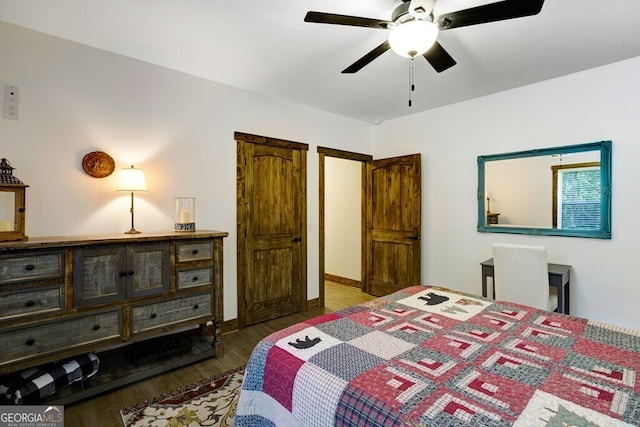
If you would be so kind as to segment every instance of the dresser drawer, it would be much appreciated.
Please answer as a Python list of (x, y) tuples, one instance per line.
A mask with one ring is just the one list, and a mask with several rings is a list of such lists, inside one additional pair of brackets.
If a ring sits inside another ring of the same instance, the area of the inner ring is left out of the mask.
[(5, 320), (11, 318), (54, 311), (60, 311), (63, 307), (63, 291), (62, 286), (56, 288), (36, 290), (32, 290), (18, 293), (0, 294), (0, 320)]
[(150, 329), (167, 325), (178, 323), (189, 320), (213, 315), (212, 304), (212, 293), (197, 295), (182, 298), (174, 299), (157, 303), (135, 306), (132, 309), (132, 330), (134, 334)]
[(177, 285), (178, 289), (183, 289), (197, 286), (208, 285), (212, 284), (213, 268), (210, 267), (208, 268), (185, 270), (179, 271), (177, 274)]
[(45, 253), (24, 255), (0, 256), (0, 284), (43, 279), (62, 277), (64, 273), (64, 255), (62, 251)]
[(105, 340), (116, 338), (121, 335), (120, 326), (120, 310), (105, 312), (45, 323), (2, 332), (0, 336), (0, 366), (5, 364), (33, 356), (42, 355), (71, 348), (85, 344), (94, 343)]
[(183, 262), (212, 259), (213, 253), (213, 248), (214, 242), (211, 240), (208, 241), (200, 242), (182, 242), (176, 243), (177, 262)]

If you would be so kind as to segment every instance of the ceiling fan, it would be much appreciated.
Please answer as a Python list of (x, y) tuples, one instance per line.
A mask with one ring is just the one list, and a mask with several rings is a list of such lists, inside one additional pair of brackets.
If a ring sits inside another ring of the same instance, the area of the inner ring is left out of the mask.
[(421, 54), (439, 74), (457, 63), (451, 56), (436, 40), (439, 31), (455, 28), (535, 15), (541, 11), (544, 0), (506, 0), (448, 13), (434, 17), (433, 10), (436, 0), (402, 0), (401, 4), (394, 9), (390, 21), (313, 11), (309, 11), (304, 18), (304, 22), (331, 24), (362, 27), (391, 30), (388, 39), (342, 71), (342, 73), (355, 73), (391, 48), (399, 55), (412, 58)]

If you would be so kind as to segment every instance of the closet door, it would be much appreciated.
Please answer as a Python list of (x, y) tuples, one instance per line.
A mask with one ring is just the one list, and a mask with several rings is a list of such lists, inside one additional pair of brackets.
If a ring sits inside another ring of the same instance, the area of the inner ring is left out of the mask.
[(240, 327), (306, 310), (306, 157), (307, 145), (245, 134), (236, 134), (238, 149), (238, 319)]
[(376, 296), (386, 295), (408, 286), (419, 285), (421, 280), (421, 158), (419, 154), (375, 160), (371, 164), (367, 189), (368, 195), (367, 200), (372, 204), (366, 208), (370, 212), (367, 227), (368, 251), (366, 255), (366, 265), (368, 280), (368, 292)]

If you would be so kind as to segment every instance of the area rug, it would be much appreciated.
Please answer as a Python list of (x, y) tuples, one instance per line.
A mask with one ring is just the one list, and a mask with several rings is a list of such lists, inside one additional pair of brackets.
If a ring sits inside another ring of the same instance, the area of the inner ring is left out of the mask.
[(172, 427), (193, 426), (217, 426), (224, 427), (233, 425), (236, 412), (238, 399), (244, 374), (244, 367), (240, 367), (205, 380), (182, 387), (176, 390), (121, 410), (120, 412), (124, 427), (153, 426), (168, 426)]

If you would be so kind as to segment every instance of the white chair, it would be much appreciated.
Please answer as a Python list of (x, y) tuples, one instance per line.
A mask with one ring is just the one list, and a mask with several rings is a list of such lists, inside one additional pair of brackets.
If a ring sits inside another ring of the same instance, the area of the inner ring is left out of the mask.
[(549, 283), (546, 247), (514, 244), (497, 244), (492, 245), (494, 264), (494, 279), (495, 299), (518, 303), (549, 311), (555, 311), (558, 306), (556, 287), (550, 290)]

